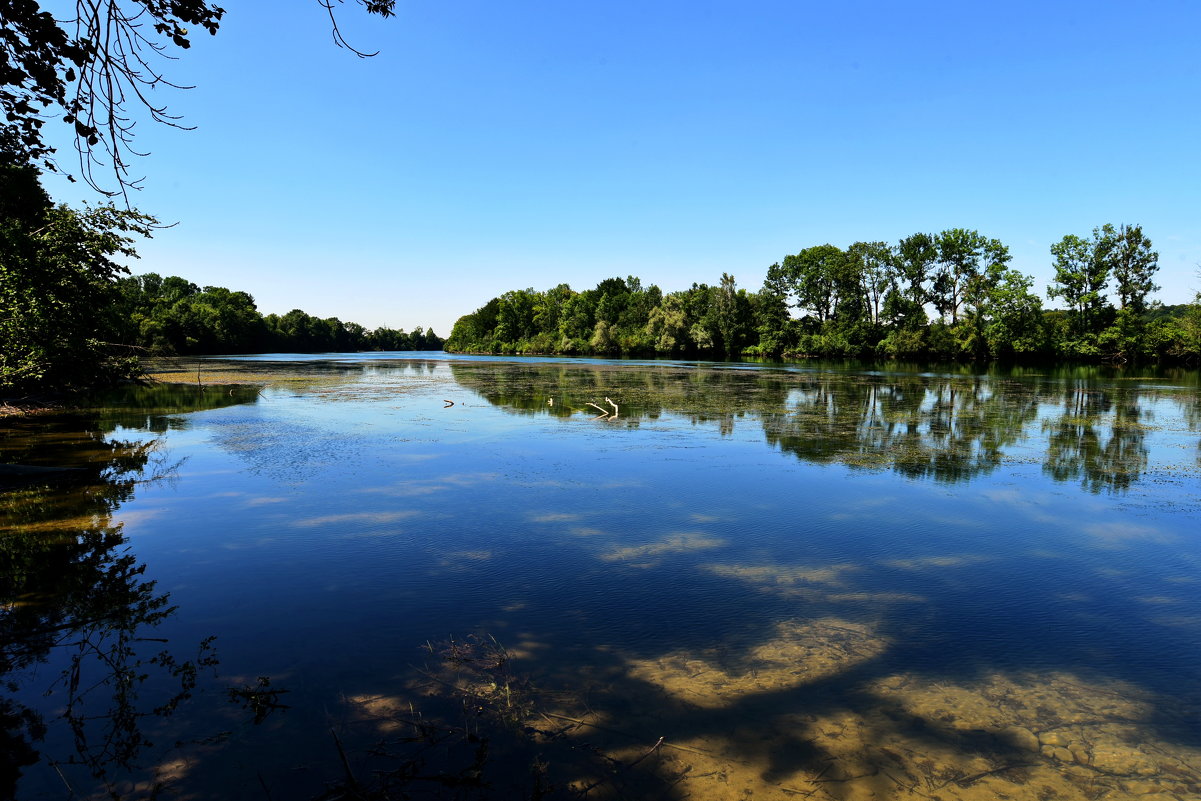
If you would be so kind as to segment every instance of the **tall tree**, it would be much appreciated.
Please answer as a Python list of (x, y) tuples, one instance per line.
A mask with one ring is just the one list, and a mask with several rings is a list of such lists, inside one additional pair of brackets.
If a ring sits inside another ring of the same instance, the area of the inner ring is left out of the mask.
[(1146, 299), (1149, 294), (1159, 289), (1152, 278), (1158, 269), (1158, 253), (1151, 249), (1151, 241), (1144, 235), (1140, 225), (1121, 225), (1115, 228), (1112, 224), (1106, 224), (1093, 233), (1100, 255), (1110, 270), (1114, 278), (1121, 308), (1130, 310), (1140, 316), (1146, 309)]
[(740, 293), (736, 287), (736, 282), (733, 276), (723, 272), (718, 286), (713, 288), (713, 311), (716, 322), (716, 327), (721, 339), (721, 346), (727, 355), (736, 355), (741, 349), (749, 314), (749, 305), (744, 292)]
[(974, 230), (950, 229), (940, 233), (935, 239), (938, 252), (937, 268), (932, 299), (940, 314), (950, 317), (952, 325), (957, 323), (961, 305), (977, 306), (986, 301), (988, 291), (996, 282), (1010, 258), (1008, 250), (999, 240), (986, 238)]
[(1089, 242), (1070, 234), (1051, 246), (1051, 252), (1055, 259), (1054, 265), (1056, 270), (1054, 282), (1048, 288), (1047, 293), (1049, 298), (1062, 298), (1073, 312), (1075, 330), (1078, 335), (1095, 334), (1100, 311), (1106, 303), (1104, 291), (1108, 284), (1110, 266), (1107, 260), (1101, 257), (1103, 252), (1099, 229), (1095, 229), (1093, 241)]
[(0, 276), (0, 385), (21, 388), (82, 386), (113, 376), (123, 368), (111, 355), (108, 312), (117, 297), (116, 278), (128, 270), (115, 259), (135, 258), (134, 237), (148, 237), (156, 221), (147, 215), (106, 205), (78, 210), (50, 203), (34, 168), (0, 160)]
[(883, 308), (883, 303), (889, 289), (895, 285), (897, 273), (893, 250), (884, 241), (874, 242), (855, 242), (847, 250), (847, 256), (859, 281), (860, 289), (870, 321), (874, 326), (879, 324)]
[(807, 248), (794, 255), (787, 255), (781, 263), (772, 265), (768, 272), (768, 283), (794, 298), (794, 307), (812, 312), (823, 323), (832, 317), (836, 308), (838, 282), (846, 267), (846, 254), (841, 249), (829, 244)]
[(987, 319), (984, 328), (984, 335), (991, 357), (1037, 353), (1045, 347), (1041, 301), (1031, 290), (1033, 279), (1013, 269), (1004, 271), (1000, 278), (991, 288)]
[(932, 235), (924, 233), (916, 233), (899, 241), (895, 251), (895, 262), (899, 278), (904, 282), (904, 293), (910, 301), (920, 307), (929, 301), (929, 293), (925, 285), (938, 258), (939, 253), (936, 241)]

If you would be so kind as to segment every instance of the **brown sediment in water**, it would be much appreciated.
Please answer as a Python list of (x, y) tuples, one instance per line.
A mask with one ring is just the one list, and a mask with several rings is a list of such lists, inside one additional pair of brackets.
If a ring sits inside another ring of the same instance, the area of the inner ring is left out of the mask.
[[(549, 693), (495, 674), (439, 672), (412, 683), (409, 696), (359, 696), (347, 699), (351, 720), (392, 736), (412, 727), (425, 703), (439, 696), (465, 700), (467, 710), (499, 705), (517, 712), (512, 728), (533, 739), (535, 748), (564, 786), (593, 798), (637, 797), (643, 789), (658, 797), (720, 801), (749, 798), (866, 801), (870, 799), (984, 801), (992, 799), (1090, 801), (1101, 798), (1176, 801), (1201, 795), (1201, 748), (1193, 745), (1200, 702), (1167, 704), (1154, 694), (1124, 682), (1094, 680), (1067, 672), (993, 672), (960, 681), (907, 672), (854, 679), (856, 670), (877, 660), (890, 644), (868, 625), (830, 618), (779, 622), (774, 637), (738, 655), (717, 648), (672, 652), (656, 659), (628, 658), (616, 666), (576, 665), (577, 683), (569, 692)], [(524, 647), (507, 655), (519, 668), (531, 667), (548, 654)]]
[[(1065, 672), (1007, 674), (1000, 671), (965, 681), (938, 680), (910, 673), (890, 675), (836, 691), (838, 702), (806, 705), (816, 697), (805, 688), (832, 682), (883, 652), (888, 645), (866, 626), (838, 620), (779, 623), (775, 637), (749, 651), (732, 667), (716, 652), (675, 652), (657, 660), (629, 659), (630, 676), (658, 689), (672, 702), (703, 711), (684, 716), (703, 720), (706, 711), (727, 728), (699, 726), (707, 732), (673, 737), (670, 713), (661, 717), (651, 704), (622, 723), (666, 738), (659, 769), (678, 777), (683, 797), (701, 799), (765, 798), (888, 799), (1095, 799), (1100, 798), (1183, 799), (1201, 795), (1201, 749), (1193, 745), (1201, 702), (1168, 704), (1151, 693), (1121, 682), (1091, 680)], [(635, 750), (618, 747), (616, 756), (627, 759)]]

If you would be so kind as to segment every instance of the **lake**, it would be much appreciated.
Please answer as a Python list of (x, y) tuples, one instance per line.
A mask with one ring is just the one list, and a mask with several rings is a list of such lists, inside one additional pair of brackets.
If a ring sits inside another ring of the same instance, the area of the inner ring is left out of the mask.
[(935, 367), (518, 359), (403, 353), (258, 356), (154, 363), (159, 376), (182, 383), (129, 388), (76, 413), (0, 423), (0, 462), (74, 470), (10, 477), (0, 500), (0, 797), (39, 798), (451, 798), (1176, 799), (1201, 795), (1201, 386), (1197, 371)]

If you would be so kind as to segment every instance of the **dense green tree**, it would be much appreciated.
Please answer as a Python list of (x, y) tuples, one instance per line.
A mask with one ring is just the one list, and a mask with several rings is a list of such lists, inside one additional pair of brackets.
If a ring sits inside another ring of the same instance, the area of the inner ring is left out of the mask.
[(1158, 254), (1151, 249), (1151, 241), (1144, 235), (1140, 226), (1123, 224), (1117, 227), (1107, 224), (1094, 234), (1098, 241), (1099, 258), (1105, 263), (1114, 278), (1121, 308), (1130, 310), (1136, 315), (1141, 315), (1147, 310), (1146, 297), (1160, 288), (1152, 280), (1158, 269)]
[(116, 280), (127, 269), (115, 260), (135, 258), (134, 237), (148, 237), (156, 221), (148, 215), (107, 205), (74, 210), (64, 205), (53, 205), (39, 183), (35, 169), (8, 161), (0, 164), (0, 277), (0, 387), (21, 388), (85, 386), (129, 371), (130, 365), (115, 358), (110, 340), (110, 311), (118, 296)]
[(984, 323), (983, 335), (987, 346), (987, 352), (994, 356), (1034, 355), (1044, 351), (1046, 347), (1041, 301), (1031, 290), (1033, 279), (1015, 270), (1006, 270), (990, 291), (987, 318)]
[(568, 284), (562, 283), (552, 289), (538, 295), (535, 303), (534, 314), (534, 324), (538, 331), (553, 332), (558, 332), (567, 302), (574, 293)]
[(860, 290), (869, 321), (873, 325), (880, 325), (885, 299), (890, 289), (896, 289), (898, 275), (894, 253), (887, 243), (880, 241), (874, 242), (855, 242), (846, 251), (853, 273), (857, 275)]
[[(1007, 267), (1011, 257), (1005, 244), (968, 229), (951, 229), (934, 236), (918, 232), (892, 247), (880, 241), (857, 241), (845, 251), (831, 244), (805, 248), (770, 266), (762, 289), (753, 295), (737, 288), (734, 278), (725, 272), (716, 286), (695, 283), (685, 290), (664, 294), (655, 286), (644, 290), (638, 277), (605, 279), (593, 289), (575, 293), (565, 283), (544, 293), (531, 290), (505, 294), (457, 322), (447, 349), (508, 353), (573, 353), (603, 355), (724, 356), (874, 356), (969, 359), (1102, 356), (1188, 358), (1190, 339), (1184, 313), (1155, 312), (1163, 319), (1147, 329), (1145, 315), (1128, 308), (1087, 347), (1077, 336), (1082, 308), (1088, 313), (1089, 328), (1108, 324), (1107, 308), (1094, 302), (1105, 274), (1104, 266), (1119, 246), (1107, 244), (1100, 228), (1092, 244), (1069, 238), (1052, 250), (1061, 257), (1059, 287), (1077, 301), (1072, 312), (1044, 311), (1029, 276)], [(1137, 255), (1150, 252), (1134, 234), (1124, 233), (1126, 247)], [(928, 325), (925, 304), (933, 304), (944, 317)], [(1145, 295), (1131, 290), (1129, 306), (1145, 305)], [(513, 322), (501, 323), (501, 307), (513, 310)], [(1127, 259), (1132, 265), (1148, 262), (1142, 257)], [(1149, 275), (1132, 268), (1131, 275)]]
[(895, 263), (899, 279), (903, 284), (902, 292), (908, 300), (920, 307), (930, 300), (929, 293), (926, 284), (939, 257), (939, 247), (933, 235), (924, 233), (916, 233), (900, 241), (895, 250)]
[(937, 311), (945, 317), (949, 316), (952, 326), (958, 321), (960, 310), (963, 305), (979, 306), (987, 298), (988, 292), (999, 278), (1004, 266), (1010, 259), (1008, 250), (999, 240), (986, 238), (974, 230), (950, 229), (937, 234), (934, 241), (938, 252), (931, 299)]
[(920, 337), (914, 333), (924, 329), (928, 321), (925, 306), (930, 300), (930, 292), (926, 285), (939, 255), (934, 236), (924, 233), (917, 233), (901, 240), (894, 249), (893, 263), (896, 271), (896, 285), (886, 292), (882, 313), (885, 323), (892, 329), (887, 338), (896, 346), (904, 344), (900, 352), (911, 353), (920, 349)]
[(661, 304), (651, 311), (646, 328), (646, 331), (656, 352), (670, 356), (678, 355), (687, 344), (688, 326), (683, 299), (679, 294), (673, 293), (664, 297)]
[(508, 342), (518, 342), (532, 338), (535, 331), (535, 313), (538, 294), (532, 289), (508, 291), (501, 296), (497, 312), (497, 321), (495, 329), (495, 335), (497, 339)]
[(839, 296), (839, 286), (848, 269), (847, 256), (841, 249), (829, 244), (806, 248), (794, 255), (787, 255), (782, 262), (769, 268), (768, 280), (773, 286), (778, 287), (793, 298), (793, 307), (813, 313), (819, 323), (823, 323), (834, 315)]
[(791, 348), (794, 343), (794, 326), (789, 314), (786, 296), (782, 294), (765, 281), (764, 287), (751, 298), (754, 332), (757, 341), (746, 350), (752, 355), (777, 357)]
[(1096, 334), (1101, 320), (1101, 313), (1106, 303), (1104, 291), (1108, 284), (1110, 265), (1103, 256), (1100, 238), (1100, 229), (1095, 229), (1093, 242), (1089, 242), (1070, 234), (1051, 246), (1051, 252), (1055, 259), (1054, 266), (1056, 271), (1054, 283), (1047, 288), (1048, 298), (1061, 298), (1073, 312), (1073, 328), (1078, 337)]

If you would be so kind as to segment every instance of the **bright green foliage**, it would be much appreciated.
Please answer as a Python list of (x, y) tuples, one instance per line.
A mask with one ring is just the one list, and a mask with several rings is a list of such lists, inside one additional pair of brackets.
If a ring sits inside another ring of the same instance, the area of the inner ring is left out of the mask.
[(106, 205), (75, 210), (63, 205), (54, 206), (38, 183), (36, 171), (30, 167), (0, 166), (0, 388), (23, 390), (88, 386), (130, 373), (133, 365), (116, 357), (107, 337), (111, 329), (111, 314), (116, 298), (116, 278), (127, 269), (113, 258), (135, 258), (134, 236), (148, 237), (156, 220), (139, 212)]
[(786, 256), (780, 264), (776, 264), (769, 268), (767, 282), (787, 296), (792, 298), (792, 307), (811, 313), (820, 324), (833, 317), (840, 296), (839, 289), (849, 269), (847, 256), (841, 249), (829, 244), (805, 248), (797, 254)]
[[(1049, 295), (1069, 299), (1072, 309), (1044, 311), (1029, 276), (1007, 267), (1011, 258), (1005, 244), (968, 229), (950, 229), (935, 235), (917, 232), (892, 246), (880, 241), (858, 241), (845, 250), (829, 244), (805, 248), (770, 266), (762, 289), (753, 295), (737, 288), (733, 276), (724, 273), (718, 285), (694, 284), (688, 289), (664, 294), (655, 286), (643, 291), (637, 277), (607, 279), (591, 290), (575, 293), (565, 283), (543, 293), (529, 289), (505, 294), (456, 322), (447, 351), (722, 358), (735, 355), (794, 358), (813, 356), (962, 359), (1131, 358), (1188, 359), (1197, 352), (1201, 318), (1198, 305), (1154, 312), (1162, 317), (1149, 326), (1135, 307), (1151, 310), (1145, 303), (1155, 258), (1138, 226), (1098, 228), (1091, 243), (1072, 236), (1053, 246), (1058, 276)], [(1116, 317), (1101, 293), (1119, 261), (1128, 274), (1127, 311)], [(943, 317), (929, 324), (927, 310), (932, 306)]]
[(937, 268), (932, 287), (931, 300), (940, 314), (949, 317), (952, 325), (956, 323), (962, 306), (968, 305), (970, 314), (978, 317), (981, 304), (986, 302), (989, 290), (995, 285), (1010, 257), (1007, 248), (997, 240), (985, 238), (974, 230), (950, 229), (939, 234), (934, 241), (937, 251)]
[(1153, 277), (1158, 268), (1158, 254), (1151, 249), (1151, 242), (1142, 232), (1141, 226), (1123, 224), (1116, 228), (1108, 224), (1093, 234), (1097, 241), (1098, 258), (1102, 259), (1114, 277), (1121, 308), (1130, 310), (1137, 315), (1143, 314), (1147, 308), (1146, 298), (1150, 293), (1158, 290), (1159, 286), (1154, 283)]
[(359, 324), (334, 318), (318, 318), (296, 308), (283, 315), (261, 315), (249, 293), (213, 286), (201, 288), (181, 278), (150, 273), (118, 280), (114, 340), (152, 354), (222, 354), (260, 352), (340, 352), (370, 350), (412, 350), (441, 349), (443, 342), (434, 332), (417, 327), (410, 333), (383, 327), (369, 331)]
[(983, 335), (987, 351), (995, 356), (1026, 356), (1039, 354), (1046, 349), (1046, 336), (1040, 299), (1031, 292), (1032, 279), (1016, 270), (1006, 270), (990, 290), (988, 309), (983, 325)]
[(856, 242), (847, 249), (847, 255), (850, 262), (850, 274), (857, 277), (862, 300), (870, 322), (874, 325), (880, 325), (886, 297), (890, 291), (898, 291), (898, 280), (897, 259), (891, 247), (886, 242)]
[(1110, 266), (1104, 256), (1099, 229), (1095, 229), (1092, 243), (1073, 235), (1067, 235), (1059, 242), (1051, 245), (1051, 252), (1055, 259), (1055, 283), (1048, 287), (1048, 297), (1063, 299), (1074, 314), (1073, 331), (1077, 337), (1094, 337), (1101, 327), (1102, 313), (1107, 303), (1103, 293), (1108, 284)]

